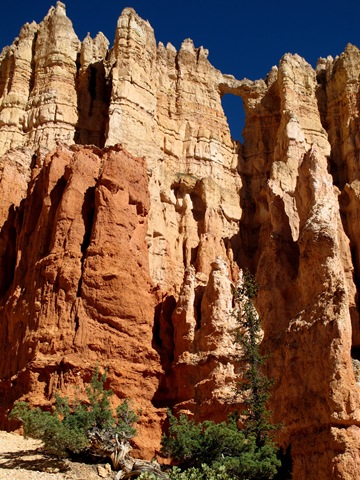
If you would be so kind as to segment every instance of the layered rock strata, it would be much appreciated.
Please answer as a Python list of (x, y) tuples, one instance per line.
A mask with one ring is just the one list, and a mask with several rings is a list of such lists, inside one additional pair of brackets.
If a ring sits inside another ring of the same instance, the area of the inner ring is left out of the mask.
[[(239, 269), (250, 268), (261, 285), (256, 305), (264, 324), (263, 352), (272, 352), (266, 371), (276, 381), (270, 403), (274, 421), (284, 424), (276, 439), (292, 458), (293, 479), (358, 479), (360, 428), (360, 387), (355, 375), (360, 355), (360, 327), (357, 298), (360, 272), (358, 231), (359, 189), (359, 102), (360, 52), (350, 44), (339, 58), (320, 59), (315, 70), (300, 56), (286, 54), (263, 81), (238, 80), (217, 70), (207, 61), (207, 51), (186, 39), (179, 50), (156, 43), (152, 27), (131, 9), (125, 9), (118, 21), (114, 46), (108, 51), (108, 42), (102, 34), (79, 41), (60, 1), (39, 24), (25, 25), (13, 45), (4, 49), (0, 57), (0, 227), (0, 310), (2, 423), (12, 402), (20, 397), (40, 405), (51, 403), (56, 388), (70, 395), (88, 379), (96, 362), (109, 368), (109, 385), (119, 397), (131, 397), (143, 411), (137, 443), (143, 454), (152, 455), (159, 443), (165, 406), (187, 411), (197, 419), (224, 419), (237, 406), (233, 388), (242, 369), (233, 333), (231, 282), (237, 282)], [(225, 93), (242, 97), (246, 115), (243, 146), (232, 139), (220, 101)]]

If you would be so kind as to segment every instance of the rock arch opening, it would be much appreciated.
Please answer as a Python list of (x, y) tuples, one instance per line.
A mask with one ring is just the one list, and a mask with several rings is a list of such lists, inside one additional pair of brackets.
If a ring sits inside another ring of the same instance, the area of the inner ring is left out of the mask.
[(232, 139), (239, 141), (242, 143), (244, 142), (242, 134), (245, 124), (245, 115), (244, 104), (242, 98), (233, 94), (229, 93), (230, 94), (223, 94), (221, 100), (223, 109), (228, 122)]

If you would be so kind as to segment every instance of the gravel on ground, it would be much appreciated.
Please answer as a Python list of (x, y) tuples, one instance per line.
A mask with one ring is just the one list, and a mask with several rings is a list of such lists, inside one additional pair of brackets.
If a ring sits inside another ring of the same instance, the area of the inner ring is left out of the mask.
[(59, 459), (53, 456), (46, 455), (43, 451), (41, 441), (28, 438), (26, 439), (22, 436), (17, 434), (0, 431), (0, 480), (97, 480), (102, 479), (109, 480), (114, 478), (115, 472), (111, 472), (111, 468), (108, 464), (102, 465), (89, 465), (82, 463)]

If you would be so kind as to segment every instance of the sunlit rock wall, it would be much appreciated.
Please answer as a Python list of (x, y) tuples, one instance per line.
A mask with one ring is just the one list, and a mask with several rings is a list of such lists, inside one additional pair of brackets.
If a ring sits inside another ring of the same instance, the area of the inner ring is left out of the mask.
[[(299, 56), (286, 54), (263, 81), (238, 80), (217, 70), (207, 60), (207, 51), (186, 39), (178, 52), (172, 45), (157, 44), (151, 26), (128, 7), (119, 18), (113, 48), (102, 34), (79, 41), (60, 1), (39, 24), (25, 24), (18, 38), (0, 54), (0, 252), (1, 424), (6, 427), (6, 412), (18, 397), (40, 405), (51, 405), (56, 388), (69, 395), (82, 390), (96, 362), (109, 370), (109, 384), (119, 398), (131, 397), (142, 410), (139, 435), (135, 441), (142, 455), (151, 456), (158, 448), (166, 407), (187, 411), (198, 421), (209, 417), (220, 421), (239, 405), (233, 389), (242, 368), (234, 338), (232, 287), (238, 280), (239, 269), (251, 269), (261, 286), (256, 305), (264, 325), (263, 351), (272, 355), (265, 368), (275, 383), (270, 403), (274, 421), (284, 424), (276, 439), (292, 458), (294, 479), (358, 478), (360, 429), (360, 329), (358, 309), (359, 261), (359, 104), (360, 52), (350, 44), (339, 58), (320, 59), (315, 69)], [(246, 116), (243, 145), (233, 140), (220, 101), (225, 93), (242, 97)]]

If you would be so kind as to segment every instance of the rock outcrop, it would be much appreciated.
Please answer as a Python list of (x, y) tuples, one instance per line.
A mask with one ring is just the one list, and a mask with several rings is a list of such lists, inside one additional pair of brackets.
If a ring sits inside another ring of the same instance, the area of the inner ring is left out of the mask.
[[(101, 151), (94, 148), (74, 148), (60, 147), (46, 157), (42, 168), (29, 187), (27, 199), (19, 210), (13, 224), (16, 252), (23, 252), (11, 263), (13, 279), (6, 292), (6, 303), (2, 305), (1, 350), (8, 353), (2, 356), (0, 368), (2, 378), (7, 378), (2, 390), (5, 398), (15, 396), (19, 382), (27, 400), (41, 404), (51, 400), (57, 388), (74, 394), (73, 388), (88, 380), (94, 367), (98, 363), (108, 368), (113, 386), (117, 393), (137, 399), (137, 404), (148, 412), (145, 422), (153, 422), (148, 433), (155, 429), (159, 436), (160, 422), (154, 422), (155, 409), (151, 415), (151, 400), (156, 390), (160, 369), (158, 355), (151, 345), (154, 305), (148, 268), (146, 237), (149, 200), (145, 162), (129, 155), (120, 146)], [(7, 252), (2, 252), (1, 260), (6, 261)]]
[[(360, 205), (359, 142), (360, 51), (350, 44), (339, 58), (320, 59), (315, 69), (299, 56), (286, 54), (263, 81), (238, 80), (215, 69), (207, 59), (207, 51), (186, 39), (178, 52), (172, 45), (157, 44), (151, 26), (128, 7), (119, 18), (113, 48), (102, 34), (79, 41), (60, 1), (41, 22), (24, 25), (17, 40), (0, 54), (0, 343), (1, 426), (6, 426), (6, 413), (16, 399), (22, 398), (39, 405), (50, 405), (57, 389), (69, 395), (82, 390), (97, 362), (109, 370), (109, 384), (119, 398), (130, 397), (141, 410), (140, 434), (135, 440), (142, 455), (151, 456), (159, 445), (166, 406), (189, 412), (197, 420), (208, 418), (223, 420), (237, 405), (233, 388), (241, 368), (234, 336), (231, 284), (237, 281), (240, 269), (251, 269), (261, 286), (256, 305), (264, 324), (263, 350), (272, 354), (266, 368), (276, 384), (270, 401), (274, 421), (284, 424), (276, 440), (292, 456), (293, 479), (359, 479), (360, 401), (358, 366), (360, 355), (360, 328), (358, 294), (360, 273), (359, 212)], [(242, 97), (246, 115), (243, 145), (232, 139), (220, 99), (225, 93)]]

